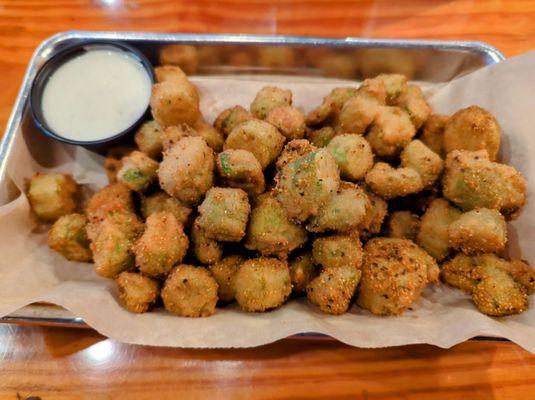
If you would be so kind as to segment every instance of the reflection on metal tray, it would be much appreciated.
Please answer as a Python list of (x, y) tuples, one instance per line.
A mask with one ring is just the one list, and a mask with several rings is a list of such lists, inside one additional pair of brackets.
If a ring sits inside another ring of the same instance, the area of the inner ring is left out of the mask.
[[(38, 69), (51, 57), (65, 47), (94, 40), (110, 40), (126, 43), (138, 48), (155, 64), (170, 62), (177, 63), (190, 75), (231, 74), (268, 74), (330, 77), (360, 80), (383, 72), (406, 74), (410, 79), (436, 83), (446, 82), (487, 65), (495, 64), (505, 58), (494, 47), (478, 42), (401, 40), (346, 38), (323, 38), (244, 35), (161, 34), (70, 31), (56, 35), (41, 44), (35, 52), (30, 62), (4, 135), (0, 144), (0, 205), (6, 204), (19, 194), (7, 177), (6, 169), (15, 137), (25, 129), (32, 129), (27, 107), (29, 90)], [(41, 324), (77, 327), (87, 327), (83, 320), (63, 309), (52, 305), (29, 305), (4, 318), (0, 322)]]

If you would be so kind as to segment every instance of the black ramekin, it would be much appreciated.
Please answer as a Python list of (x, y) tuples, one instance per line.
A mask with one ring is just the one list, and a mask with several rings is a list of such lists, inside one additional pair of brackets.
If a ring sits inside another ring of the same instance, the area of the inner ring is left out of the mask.
[(133, 124), (128, 128), (111, 137), (92, 141), (78, 141), (65, 138), (55, 133), (47, 124), (43, 115), (41, 104), (43, 91), (47, 83), (49, 78), (59, 67), (69, 60), (91, 49), (107, 47), (122, 51), (127, 52), (141, 62), (153, 84), (155, 81), (155, 74), (151, 63), (140, 51), (133, 47), (122, 43), (111, 41), (96, 40), (82, 42), (68, 47), (60, 51), (49, 59), (45, 63), (38, 71), (31, 87), (29, 100), (31, 115), (35, 124), (42, 133), (49, 137), (62, 142), (74, 145), (80, 145), (93, 151), (102, 152), (111, 146), (126, 141), (128, 135), (134, 131), (142, 121), (146, 119), (150, 111), (148, 106), (145, 113)]

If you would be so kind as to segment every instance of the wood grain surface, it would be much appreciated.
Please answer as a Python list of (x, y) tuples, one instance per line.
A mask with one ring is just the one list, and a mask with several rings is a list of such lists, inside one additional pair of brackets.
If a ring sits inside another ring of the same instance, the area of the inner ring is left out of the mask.
[[(410, 346), (387, 349), (357, 349), (329, 340), (289, 339), (255, 349), (215, 350), (186, 350), (123, 345), (102, 337), (93, 331), (2, 325), (0, 329), (0, 399), (127, 399), (204, 398), (230, 399), (251, 398), (280, 399), (284, 398), (441, 399), (535, 399), (535, 357), (511, 343), (494, 341), (471, 341), (446, 350), (428, 346)], [(0, 126), (4, 127), (10, 113), (27, 63), (37, 45), (46, 38), (58, 32), (72, 29), (171, 32), (291, 34), (295, 35), (480, 40), (496, 46), (507, 56), (513, 56), (535, 48), (535, 1), (417, 0), (404, 1), (236, 0), (201, 1), (187, 0), (0, 0)]]
[(187, 350), (124, 345), (105, 338), (90, 330), (69, 330), (57, 328), (0, 326), (0, 354), (2, 358), (0, 386), (0, 399), (51, 399), (201, 399), (342, 399), (461, 399), (532, 399), (535, 358), (512, 343), (468, 342), (447, 350), (424, 345), (381, 349), (355, 349), (331, 340), (289, 339), (252, 349), (214, 350)]

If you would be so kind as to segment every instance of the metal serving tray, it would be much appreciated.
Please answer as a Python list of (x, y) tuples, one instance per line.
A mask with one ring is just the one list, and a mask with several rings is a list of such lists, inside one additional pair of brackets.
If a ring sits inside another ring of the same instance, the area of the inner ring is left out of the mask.
[[(323, 38), (279, 36), (180, 34), (168, 34), (71, 31), (55, 35), (42, 43), (36, 50), (29, 64), (13, 110), (0, 145), (0, 206), (16, 198), (19, 193), (9, 179), (6, 172), (10, 159), (12, 145), (24, 129), (34, 129), (28, 110), (28, 98), (31, 86), (37, 71), (45, 62), (60, 50), (68, 46), (94, 40), (110, 40), (126, 43), (138, 48), (155, 64), (160, 63), (160, 57), (179, 57), (184, 54), (182, 67), (191, 75), (236, 74), (270, 74), (361, 79), (383, 72), (402, 73), (415, 80), (436, 83), (443, 83), (482, 67), (500, 62), (504, 57), (498, 50), (484, 43), (478, 42), (341, 38)], [(25, 307), (1, 319), (0, 322), (78, 327), (87, 327), (84, 321), (63, 308), (47, 304), (34, 304)], [(178, 49), (169, 46), (174, 44), (189, 45)]]

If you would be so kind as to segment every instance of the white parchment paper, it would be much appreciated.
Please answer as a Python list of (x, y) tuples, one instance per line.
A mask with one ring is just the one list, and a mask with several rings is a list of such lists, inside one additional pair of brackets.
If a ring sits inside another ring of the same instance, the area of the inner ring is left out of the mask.
[[(523, 314), (502, 318), (490, 318), (476, 311), (466, 294), (443, 285), (429, 287), (420, 300), (400, 317), (377, 317), (355, 306), (346, 314), (339, 316), (324, 315), (304, 300), (293, 300), (280, 309), (262, 314), (250, 314), (239, 311), (235, 305), (217, 311), (213, 317), (193, 319), (174, 317), (162, 310), (139, 315), (127, 312), (118, 303), (113, 282), (96, 276), (91, 264), (69, 262), (46, 247), (46, 230), (31, 217), (26, 197), (22, 195), (0, 209), (0, 316), (6, 315), (25, 305), (38, 301), (50, 302), (65, 307), (101, 333), (122, 342), (151, 345), (183, 347), (250, 347), (272, 342), (296, 333), (315, 332), (329, 335), (351, 345), (363, 347), (380, 347), (420, 343), (449, 347), (477, 335), (506, 337), (535, 354), (535, 306)], [(535, 165), (531, 158), (535, 153), (535, 51), (464, 76), (440, 88), (429, 88), (427, 94), (435, 112), (450, 114), (460, 108), (473, 104), (481, 105), (496, 115), (503, 128), (502, 159), (525, 173), (530, 191), (527, 204), (519, 218), (510, 224), (511, 252), (535, 264), (535, 200)], [(56, 170), (72, 173), (77, 181), (95, 189), (107, 183), (101, 166), (102, 158), (80, 148), (58, 144), (43, 137), (27, 122), (19, 132), (9, 163), (9, 175), (18, 188), (23, 189), (27, 178), (37, 171)], [(276, 82), (294, 92), (294, 104), (308, 111), (319, 102), (332, 87), (339, 86), (341, 82), (301, 78), (287, 78), (205, 77), (193, 79), (200, 89), (203, 113), (210, 122), (225, 108), (239, 104), (247, 107), (258, 90), (268, 82)]]

